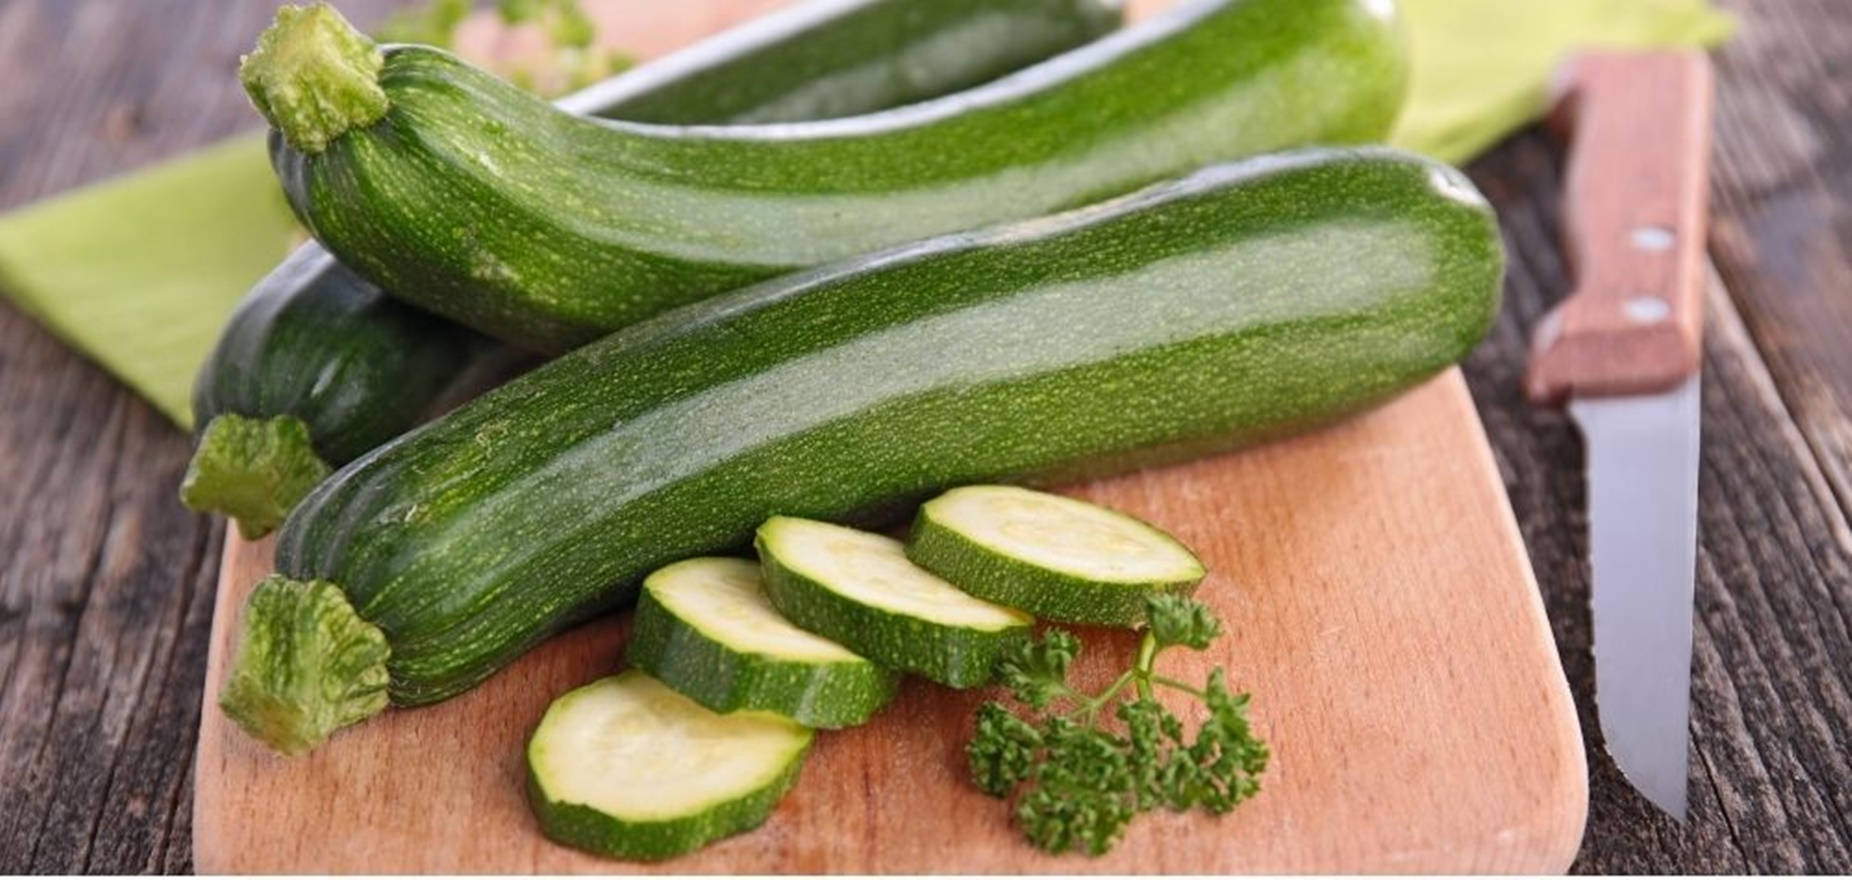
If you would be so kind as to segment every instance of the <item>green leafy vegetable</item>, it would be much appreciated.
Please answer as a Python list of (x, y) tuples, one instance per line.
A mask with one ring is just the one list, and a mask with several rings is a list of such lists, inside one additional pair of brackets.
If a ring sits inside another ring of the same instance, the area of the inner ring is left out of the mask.
[[(1036, 713), (1025, 719), (994, 700), (981, 705), (967, 753), (974, 781), (985, 792), (1001, 799), (1021, 789), (1014, 814), (1030, 842), (1051, 854), (1080, 849), (1097, 856), (1112, 849), (1135, 814), (1162, 806), (1179, 812), (1199, 807), (1220, 816), (1255, 794), (1269, 759), (1268, 746), (1254, 734), (1247, 717), (1248, 695), (1231, 693), (1224, 670), (1217, 666), (1201, 688), (1156, 674), (1155, 659), (1170, 647), (1204, 650), (1223, 631), (1219, 620), (1205, 604), (1186, 598), (1160, 594), (1147, 600), (1147, 628), (1134, 666), (1097, 695), (1076, 690), (1068, 681), (1068, 671), (1082, 647), (1077, 636), (1054, 629), (1039, 640), (1025, 642), (999, 660), (999, 677), (1015, 698)], [(1209, 715), (1190, 740), (1180, 719), (1155, 697), (1159, 686), (1190, 695), (1205, 705)], [(1101, 723), (1116, 717), (1119, 731)]]
[(435, 46), (441, 48), (452, 48), (456, 30), (471, 12), (473, 0), (429, 0), (425, 4), (398, 11), (376, 30), (380, 41), (388, 43), (415, 43)]
[[(531, 59), (496, 70), (520, 87), (549, 98), (589, 86), (629, 68), (633, 61), (623, 53), (600, 51), (595, 45), (597, 26), (577, 0), (497, 0), (496, 9), (502, 21), (509, 25), (533, 24), (545, 34), (550, 53), (536, 61)], [(381, 42), (422, 44), (448, 49), (456, 48), (457, 32), (474, 7), (472, 0), (427, 0), (425, 4), (400, 11), (377, 30)]]

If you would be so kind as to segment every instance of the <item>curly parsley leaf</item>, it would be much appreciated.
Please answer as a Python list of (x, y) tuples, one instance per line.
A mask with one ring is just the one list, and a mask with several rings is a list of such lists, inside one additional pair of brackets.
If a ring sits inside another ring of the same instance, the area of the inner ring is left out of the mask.
[(1056, 699), (1073, 695), (1067, 684), (1068, 669), (1079, 654), (1080, 644), (1077, 637), (1065, 631), (1055, 630), (1038, 640), (1031, 639), (1019, 643), (999, 658), (997, 669), (998, 678), (1018, 700), (1038, 710), (1046, 708)]
[[(999, 798), (1018, 793), (1014, 815), (1030, 843), (1052, 854), (1078, 850), (1097, 856), (1112, 849), (1136, 814), (1162, 807), (1177, 811), (1201, 808), (1219, 816), (1256, 793), (1270, 757), (1267, 745), (1255, 735), (1247, 715), (1249, 695), (1231, 692), (1223, 669), (1214, 669), (1201, 689), (1155, 674), (1155, 660), (1168, 647), (1203, 650), (1222, 632), (1220, 621), (1206, 605), (1189, 599), (1159, 596), (1147, 603), (1148, 628), (1135, 665), (1097, 695), (1081, 692), (1070, 685), (1067, 674), (1081, 648), (1077, 636), (1055, 629), (1010, 651), (999, 663), (999, 676), (1016, 700), (1032, 711), (1025, 718), (994, 700), (979, 707), (975, 733), (966, 750), (974, 782), (985, 792)], [(1191, 740), (1181, 719), (1153, 695), (1158, 686), (1184, 693), (1203, 703), (1208, 715)]]

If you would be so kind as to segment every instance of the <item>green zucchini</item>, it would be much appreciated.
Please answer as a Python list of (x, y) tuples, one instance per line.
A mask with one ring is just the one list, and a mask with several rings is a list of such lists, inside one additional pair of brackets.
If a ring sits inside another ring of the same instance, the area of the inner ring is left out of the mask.
[(1095, 39), (1120, 26), (1121, 0), (815, 0), (788, 6), (562, 102), (562, 109), (608, 118), (669, 125), (776, 123), (825, 119), (878, 111), (932, 98), (981, 84)]
[(767, 594), (778, 611), (801, 627), (836, 640), (882, 663), (958, 689), (988, 683), (1000, 653), (1029, 635), (1033, 617), (974, 597), (908, 561), (902, 543), (881, 535), (802, 518), (774, 516), (757, 529), (755, 544), (761, 558)]
[(627, 647), (628, 662), (710, 709), (723, 713), (744, 709), (776, 712), (811, 728), (841, 728), (863, 723), (891, 701), (898, 676), (832, 641), (799, 628), (778, 614), (766, 597), (757, 564), (741, 559), (705, 557), (676, 563), (655, 572), (644, 580)]
[(527, 749), (530, 802), (542, 830), (551, 839), (598, 854), (631, 860), (659, 860), (686, 853), (714, 840), (760, 826), (795, 782), (813, 738), (813, 732), (782, 716), (761, 712), (715, 713), (634, 669), (584, 686), (555, 699), (534, 732)]
[(463, 327), (394, 300), (351, 273), (318, 247), (310, 245), (300, 248), (252, 290), (231, 318), (195, 382), (192, 404), (200, 437), (182, 483), (181, 499), (190, 509), (222, 512), (234, 519), (245, 538), (258, 538), (273, 529), (301, 497), (331, 470), (407, 429), (450, 389), (472, 384), (459, 377), (485, 375), (485, 368), (503, 361), (498, 344)]
[(1379, 141), (1395, 120), (1406, 90), (1407, 58), (1392, 4), (1381, 0), (1193, 0), (1139, 24), (987, 85), (882, 113), (819, 122), (737, 127), (669, 127), (572, 117), (434, 48), (373, 45), (334, 15), (281, 17), (240, 70), (251, 99), (273, 124), (273, 160), (291, 203), (312, 233), (349, 266), (409, 300), (500, 338), (543, 352), (564, 351), (664, 310), (773, 276), (910, 240), (1076, 206), (1221, 160), (1302, 144)]
[(679, 559), (743, 547), (766, 517), (781, 514), (860, 524), (890, 522), (936, 491), (981, 482), (1064, 482), (1202, 455), (1313, 427), (1381, 402), (1461, 359), (1484, 334), (1497, 307), (1504, 252), (1486, 202), (1457, 171), (1419, 156), (1373, 148), (1305, 151), (1233, 163), (1063, 215), (917, 243), (765, 283), (632, 327), (546, 365), (362, 457), (319, 485), (280, 529), (276, 564), (287, 577), (339, 583), (356, 615), (386, 635), (394, 703), (427, 704), (467, 689), (563, 626), (629, 601), (645, 573)]
[[(390, 298), (309, 242), (254, 287), (226, 327), (196, 381), (192, 408), (201, 433), (180, 494), (188, 508), (226, 513), (250, 539), (270, 532), (308, 489), (335, 467), (399, 434), (446, 403), (497, 383), (525, 364), (520, 356), (459, 325)], [(555, 106), (567, 112), (674, 124), (795, 121), (883, 109), (963, 88), (1083, 43), (1116, 26), (1115, 0), (816, 0), (786, 8), (560, 100)]]
[(1144, 623), (1146, 600), (1152, 593), (1191, 594), (1207, 572), (1200, 560), (1168, 534), (1126, 515), (1071, 498), (1010, 486), (973, 486), (954, 489), (921, 506), (905, 549), (909, 560), (976, 597), (1020, 609), (1042, 619), (1088, 624), (1133, 627)]

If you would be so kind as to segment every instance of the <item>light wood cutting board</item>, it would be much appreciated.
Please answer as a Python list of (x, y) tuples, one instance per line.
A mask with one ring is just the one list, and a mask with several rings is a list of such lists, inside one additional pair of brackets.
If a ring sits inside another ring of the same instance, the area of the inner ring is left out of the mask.
[[(1587, 808), (1584, 754), (1570, 697), (1502, 485), (1462, 379), (1451, 371), (1382, 409), (1309, 436), (1182, 466), (1076, 487), (1073, 493), (1132, 512), (1173, 532), (1204, 557), (1213, 572), (1199, 592), (1233, 628), (1206, 656), (1166, 655), (1166, 668), (1197, 678), (1219, 662), (1254, 696), (1254, 718), (1275, 752), (1261, 795), (1223, 819), (1155, 813), (1136, 821), (1117, 850), (1103, 859), (1043, 857), (1008, 824), (1006, 808), (966, 783), (961, 749), (980, 695), (913, 682), (881, 717), (861, 729), (821, 734), (795, 789), (764, 827), (655, 868), (678, 873), (1165, 872), (1560, 872), (1576, 854)], [(555, 639), (475, 690), (439, 706), (390, 713), (342, 733), (306, 759), (280, 759), (248, 739), (215, 707), (238, 610), (251, 585), (270, 569), (269, 545), (228, 539), (215, 615), (196, 767), (194, 854), (201, 872), (618, 872), (642, 867), (585, 856), (541, 838), (524, 801), (522, 747), (551, 697), (620, 667), (626, 619), (596, 622)], [(1079, 674), (1095, 685), (1131, 658), (1131, 633), (1085, 632), (1092, 655)]]
[[(674, 873), (1387, 872), (1561, 872), (1577, 852), (1586, 813), (1586, 770), (1580, 732), (1528, 561), (1482, 429), (1459, 374), (1452, 370), (1384, 408), (1307, 437), (1071, 490), (1160, 524), (1200, 553), (1213, 571), (1198, 593), (1225, 616), (1233, 631), (1204, 655), (1168, 654), (1165, 669), (1193, 678), (1222, 663), (1238, 687), (1253, 691), (1255, 721), (1275, 752), (1261, 795), (1225, 818), (1157, 813), (1140, 818), (1108, 858), (1044, 857), (1023, 842), (1002, 805), (966, 782), (962, 751), (980, 695), (915, 682), (871, 725), (821, 735), (795, 789), (763, 828), (653, 868)], [(557, 638), (468, 694), (432, 708), (397, 710), (340, 734), (308, 758), (280, 759), (245, 737), (215, 706), (239, 610), (251, 586), (270, 569), (270, 546), (228, 538), (217, 597), (196, 767), (194, 856), (201, 873), (288, 872), (615, 872), (648, 868), (589, 857), (544, 840), (525, 806), (521, 747), (552, 696), (619, 668), (627, 619), (595, 622)], [(780, 0), (705, 0), (666, 4), (593, 2), (603, 32), (640, 57), (654, 56)], [(1136, 643), (1131, 633), (1088, 632), (1079, 677), (1095, 684), (1129, 662)], [(466, 39), (478, 54), (519, 52), (525, 37), (476, 31)]]

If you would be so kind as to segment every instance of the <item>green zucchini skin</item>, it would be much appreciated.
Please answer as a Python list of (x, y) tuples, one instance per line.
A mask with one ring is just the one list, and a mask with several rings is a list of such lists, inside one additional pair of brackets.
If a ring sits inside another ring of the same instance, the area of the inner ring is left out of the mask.
[(311, 244), (298, 249), (255, 287), (234, 313), (198, 376), (193, 393), (194, 418), (201, 428), (227, 413), (257, 418), (292, 416), (306, 424), (317, 454), (332, 464), (342, 464), (409, 428), (418, 416), (472, 360), (493, 344), (487, 338), (392, 299)]
[[(406, 431), (451, 398), (463, 398), (503, 380), (529, 364), (521, 355), (467, 328), (399, 301), (335, 261), (317, 242), (303, 245), (253, 288), (230, 320), (196, 379), (192, 398), (198, 445), (181, 497), (191, 509), (219, 511), (235, 519), (247, 538), (266, 535), (325, 472)], [(1096, 0), (815, 0), (741, 26), (558, 101), (565, 112), (677, 124), (793, 121), (877, 110), (951, 92), (1084, 43), (1117, 25), (1117, 6)], [(248, 444), (228, 441), (257, 430), (290, 441), (253, 454)], [(253, 428), (213, 422), (223, 415), (270, 422)], [(308, 443), (300, 443), (293, 419), (307, 429)]]
[[(716, 712), (727, 713), (743, 709), (775, 712), (810, 728), (837, 729), (865, 723), (890, 702), (898, 686), (898, 675), (865, 659), (831, 662), (800, 661), (736, 649), (707, 634), (660, 603), (645, 578), (626, 648), (626, 660), (680, 693)], [(676, 565), (704, 562), (700, 558)]]
[(802, 760), (794, 761), (772, 786), (719, 806), (702, 814), (673, 821), (644, 823), (627, 822), (580, 804), (552, 800), (530, 766), (527, 776), (530, 805), (543, 832), (549, 839), (593, 853), (622, 860), (660, 861), (691, 852), (718, 839), (749, 831), (761, 826), (795, 784), (804, 764)]
[(1459, 172), (1418, 156), (1376, 149), (1301, 151), (1226, 165), (1067, 214), (917, 243), (772, 281), (628, 329), (544, 366), (364, 456), (319, 485), (281, 528), (276, 564), (291, 578), (332, 580), (391, 641), (392, 700), (400, 705), (436, 702), (472, 686), (562, 626), (631, 600), (642, 575), (675, 560), (742, 547), (772, 514), (862, 524), (892, 520), (929, 495), (955, 486), (991, 482), (1059, 483), (1186, 459), (1314, 427), (1381, 402), (1461, 359), (1486, 332), (1498, 303), (1504, 256), (1493, 213)]
[[(286, 111), (273, 111), (273, 161), (293, 207), (318, 239), (356, 270), (424, 307), (538, 352), (561, 352), (663, 311), (770, 277), (907, 241), (1077, 206), (1217, 161), (1304, 144), (1376, 142), (1390, 129), (1406, 94), (1407, 54), (1392, 4), (1376, 0), (1192, 0), (1169, 12), (987, 85), (883, 113), (819, 122), (758, 126), (677, 128), (571, 117), (436, 49), (387, 46), (377, 84), (345, 128), (297, 122)], [(259, 69), (246, 68), (254, 102), (272, 106)], [(327, 50), (329, 71), (365, 60)]]

